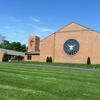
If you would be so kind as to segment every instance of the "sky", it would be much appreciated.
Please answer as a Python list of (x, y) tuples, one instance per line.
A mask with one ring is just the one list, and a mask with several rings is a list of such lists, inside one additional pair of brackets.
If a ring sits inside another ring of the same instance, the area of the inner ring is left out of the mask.
[(89, 28), (97, 31), (100, 32), (100, 0), (0, 0), (0, 34), (3, 34), (1, 35), (6, 36), (6, 40), (7, 40), (10, 42), (21, 42), (21, 44), (25, 44), (28, 45), (28, 40), (29, 36), (39, 36), (41, 40), (52, 34), (58, 30), (72, 22), (75, 22), (81, 25), (85, 26)]

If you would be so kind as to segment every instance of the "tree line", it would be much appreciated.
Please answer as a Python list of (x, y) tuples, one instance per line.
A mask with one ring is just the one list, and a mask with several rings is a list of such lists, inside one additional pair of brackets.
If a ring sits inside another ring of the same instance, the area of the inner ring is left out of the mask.
[(27, 52), (27, 48), (25, 44), (21, 44), (20, 42), (13, 42), (11, 43), (7, 40), (5, 40), (5, 35), (4, 37), (1, 33), (0, 35), (0, 48), (12, 50), (22, 52)]

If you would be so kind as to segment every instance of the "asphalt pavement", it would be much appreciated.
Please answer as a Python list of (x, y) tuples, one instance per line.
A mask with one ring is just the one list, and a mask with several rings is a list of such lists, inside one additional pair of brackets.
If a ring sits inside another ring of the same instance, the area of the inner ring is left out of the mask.
[(1, 62), (0, 64), (9, 64), (9, 65), (11, 64), (15, 65), (28, 66), (37, 67), (35, 66), (39, 67), (52, 68), (56, 68), (67, 69), (76, 70), (80, 70), (91, 71), (95, 71), (100, 72), (100, 69), (90, 68), (82, 68), (76, 67), (62, 66), (57, 66), (42, 64), (44, 65), (38, 64), (29, 64), (17, 63), (13, 63), (5, 62)]

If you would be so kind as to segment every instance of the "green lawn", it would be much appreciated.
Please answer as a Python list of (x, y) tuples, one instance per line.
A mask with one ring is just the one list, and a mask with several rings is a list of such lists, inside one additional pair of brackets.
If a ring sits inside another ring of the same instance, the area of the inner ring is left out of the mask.
[(76, 70), (72, 70), (56, 68), (52, 68), (36, 67), (28, 66), (10, 65), (0, 64), (0, 100), (100, 100), (100, 72), (86, 71)]

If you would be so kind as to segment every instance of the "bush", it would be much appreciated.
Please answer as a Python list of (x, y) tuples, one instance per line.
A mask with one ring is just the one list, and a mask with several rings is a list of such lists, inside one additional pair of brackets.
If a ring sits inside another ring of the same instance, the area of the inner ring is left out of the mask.
[(46, 59), (46, 62), (50, 62), (50, 58), (48, 56)]
[(52, 63), (52, 57), (50, 57), (50, 61), (48, 62)]
[(2, 60), (4, 62), (8, 62), (8, 54), (6, 53), (4, 53)]
[(87, 59), (87, 64), (91, 64), (91, 61), (89, 56)]

